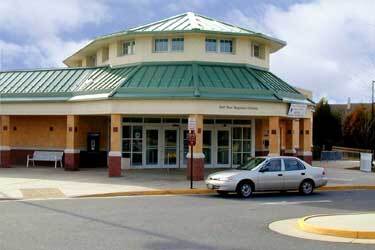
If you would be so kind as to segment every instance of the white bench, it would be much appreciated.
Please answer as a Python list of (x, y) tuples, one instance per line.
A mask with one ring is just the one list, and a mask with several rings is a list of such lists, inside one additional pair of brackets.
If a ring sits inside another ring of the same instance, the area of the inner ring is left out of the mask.
[(27, 155), (27, 169), (29, 166), (29, 164), (30, 160), (33, 164), (34, 167), (35, 165), (35, 161), (48, 161), (55, 162), (55, 168), (57, 168), (57, 164), (59, 161), (61, 169), (63, 166), (62, 162), (63, 152), (55, 151), (34, 151), (32, 158), (31, 155)]

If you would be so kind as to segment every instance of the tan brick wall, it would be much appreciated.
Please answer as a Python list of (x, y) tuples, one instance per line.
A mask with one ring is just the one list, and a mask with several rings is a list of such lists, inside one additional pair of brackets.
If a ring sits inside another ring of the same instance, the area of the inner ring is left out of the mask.
[(280, 118), (278, 117), (269, 117), (269, 154), (272, 156), (280, 155)]
[[(66, 134), (68, 129), (67, 124), (67, 116), (11, 116), (10, 134), (10, 147), (21, 148), (29, 148), (36, 149), (40, 148), (45, 149), (60, 149), (62, 150), (67, 148), (67, 138)], [(86, 150), (87, 138), (87, 132), (100, 132), (100, 150), (107, 151), (108, 141), (108, 117), (104, 116), (79, 116), (77, 120), (78, 122), (78, 135), (75, 147), (77, 149)]]
[(10, 141), (11, 147), (28, 148), (49, 148), (64, 149), (66, 142), (66, 116), (11, 116)]
[(10, 124), (10, 117), (8, 116), (0, 116), (0, 146), (10, 146), (10, 129), (11, 131)]
[(312, 119), (306, 118), (302, 119), (300, 119), (300, 132), (301, 130), (300, 137), (300, 142), (299, 140), (300, 150), (302, 150), (304, 152), (309, 152), (311, 151), (312, 143)]
[(121, 150), (121, 139), (122, 141), (121, 134), (121, 130), (122, 118), (120, 114), (112, 114), (111, 117), (111, 142), (110, 151), (116, 152), (120, 152)]
[(100, 150), (105, 151), (109, 150), (108, 149), (108, 143), (109, 121), (109, 117), (105, 116), (80, 116), (79, 119), (79, 130), (78, 147), (84, 150), (86, 150), (87, 139), (87, 135), (89, 132), (96, 133), (100, 133)]
[(280, 144), (281, 150), (285, 150), (286, 148), (286, 121), (284, 120), (280, 120)]
[[(189, 118), (197, 120), (196, 121), (197, 131), (195, 131), (196, 137), (196, 144), (193, 148), (193, 153), (202, 153), (203, 151), (203, 115), (199, 115), (193, 114), (195, 115), (190, 115)], [(190, 148), (189, 146), (189, 150), (190, 152)]]

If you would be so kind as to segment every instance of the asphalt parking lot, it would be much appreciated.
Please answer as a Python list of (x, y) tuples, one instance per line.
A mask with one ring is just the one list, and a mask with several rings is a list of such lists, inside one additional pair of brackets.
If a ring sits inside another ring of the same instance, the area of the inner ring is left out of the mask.
[(319, 192), (307, 197), (292, 193), (281, 194), (277, 193), (263, 194), (256, 194), (253, 198), (244, 200), (235, 196), (222, 197), (215, 195), (173, 196), (144, 196), (112, 198), (69, 199), (34, 201), (6, 201), (0, 202), (0, 208), (2, 212), (0, 216), (0, 249), (153, 249), (294, 249), (373, 249), (374, 245), (364, 245), (323, 242), (299, 239), (278, 234), (268, 229), (268, 224), (274, 221), (320, 213), (342, 213), (366, 211), (371, 211), (375, 206), (374, 191), (341, 191), (339, 192)]

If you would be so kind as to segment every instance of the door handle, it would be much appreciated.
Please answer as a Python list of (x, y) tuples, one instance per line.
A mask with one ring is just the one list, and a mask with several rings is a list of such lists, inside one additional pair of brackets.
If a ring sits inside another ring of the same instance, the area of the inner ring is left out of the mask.
[(301, 173), (301, 175), (305, 175), (305, 173)]
[(283, 174), (278, 174), (278, 176), (283, 176)]

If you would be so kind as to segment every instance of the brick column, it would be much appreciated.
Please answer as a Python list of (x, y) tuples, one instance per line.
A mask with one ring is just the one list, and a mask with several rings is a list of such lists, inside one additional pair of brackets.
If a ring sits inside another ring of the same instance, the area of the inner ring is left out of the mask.
[(79, 170), (80, 158), (80, 150), (78, 146), (79, 128), (79, 116), (73, 115), (68, 115), (67, 118), (66, 144), (66, 148), (64, 152), (64, 166), (65, 170), (71, 171), (75, 171)]
[(298, 156), (305, 161), (310, 164), (312, 163), (312, 154), (311, 150), (312, 146), (312, 123), (310, 118), (303, 118), (305, 119), (300, 119), (300, 139), (299, 143), (300, 147), (299, 154)]
[[(203, 115), (190, 115), (189, 118), (194, 118), (197, 122), (197, 131), (195, 131), (196, 135), (196, 144), (193, 149), (193, 180), (195, 181), (204, 180), (204, 157), (205, 157), (203, 153)], [(190, 146), (189, 148), (189, 153), (187, 157), (187, 163), (188, 161), (187, 168), (187, 178), (190, 179), (190, 170), (191, 166), (190, 159)]]
[(279, 117), (269, 117), (269, 156), (280, 156), (280, 132)]
[(268, 148), (266, 148), (265, 143), (265, 136), (268, 129), (266, 126), (267, 121), (262, 119), (256, 119), (255, 122), (255, 155), (258, 156), (264, 156), (268, 155)]
[(280, 123), (280, 155), (285, 155), (286, 145), (286, 122), (285, 120), (281, 120)]
[(121, 125), (122, 123), (120, 114), (112, 114), (111, 117), (111, 122), (110, 143), (110, 150), (108, 158), (108, 173), (109, 177), (117, 177), (121, 176)]
[(291, 120), (287, 120), (286, 123), (286, 146), (285, 155), (292, 156), (297, 156), (297, 152), (299, 148), (299, 133), (300, 135), (299, 128), (299, 123), (300, 123), (298, 119), (293, 119)]
[(3, 168), (9, 168), (10, 166), (11, 161), (10, 150), (10, 117), (8, 116), (0, 116), (0, 126), (1, 124), (0, 133), (0, 167)]

